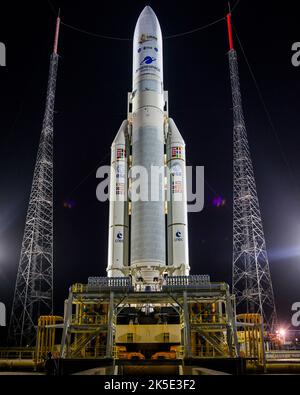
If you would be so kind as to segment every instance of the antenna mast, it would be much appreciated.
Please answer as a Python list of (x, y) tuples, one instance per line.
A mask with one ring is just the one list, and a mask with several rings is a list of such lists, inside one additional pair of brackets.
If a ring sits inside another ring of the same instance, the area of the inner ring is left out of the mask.
[(232, 290), (236, 297), (236, 305), (239, 313), (257, 313), (262, 315), (267, 328), (271, 331), (276, 321), (276, 311), (271, 277), (262, 222), (254, 174), (243, 111), (238, 68), (237, 54), (234, 48), (231, 21), (231, 13), (226, 16), (227, 23), (229, 44), (229, 53), (228, 51), (231, 84), (233, 105), (233, 255)]
[(53, 51), (51, 55), (45, 111), (35, 167), (22, 245), (9, 328), (9, 341), (18, 346), (29, 346), (35, 343), (37, 320), (40, 315), (53, 315), (53, 120), (58, 60), (59, 56), (57, 52), (60, 22), (59, 15), (56, 21), (55, 37)]

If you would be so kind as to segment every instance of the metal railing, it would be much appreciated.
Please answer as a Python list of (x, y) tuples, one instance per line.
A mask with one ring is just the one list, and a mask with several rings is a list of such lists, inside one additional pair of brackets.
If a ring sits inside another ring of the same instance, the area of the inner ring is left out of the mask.
[(166, 277), (166, 281), (165, 285), (168, 286), (192, 286), (207, 285), (211, 284), (209, 275), (193, 275), (189, 276), (170, 276)]
[(0, 359), (25, 359), (30, 360), (35, 358), (35, 348), (0, 348)]
[(87, 291), (98, 290), (111, 289), (113, 288), (118, 289), (125, 289), (130, 290), (132, 287), (132, 282), (130, 277), (88, 277)]
[(107, 320), (107, 316), (105, 315), (100, 315), (84, 314), (80, 315), (72, 314), (72, 325), (106, 325), (108, 321)]
[(266, 354), (266, 359), (269, 360), (276, 360), (274, 359), (281, 360), (300, 360), (300, 350), (274, 350), (270, 351), (267, 351)]
[(227, 323), (228, 319), (226, 314), (212, 313), (195, 313), (191, 314), (190, 319), (191, 324), (220, 324), (224, 325)]

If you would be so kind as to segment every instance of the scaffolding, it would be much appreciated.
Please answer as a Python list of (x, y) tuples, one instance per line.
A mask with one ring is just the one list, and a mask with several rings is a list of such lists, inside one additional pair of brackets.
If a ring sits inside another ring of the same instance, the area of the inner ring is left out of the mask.
[(63, 317), (57, 316), (40, 316), (38, 322), (37, 339), (36, 344), (35, 357), (35, 361), (36, 365), (38, 365), (46, 360), (49, 353), (55, 358), (59, 357), (60, 349), (57, 345), (57, 330), (63, 323)]
[(247, 364), (249, 368), (251, 367), (260, 366), (265, 369), (266, 365), (266, 356), (264, 340), (264, 327), (263, 323), (262, 316), (258, 314), (241, 314), (237, 315), (236, 319), (238, 331), (238, 339), (240, 346), (240, 350), (241, 356), (247, 360)]

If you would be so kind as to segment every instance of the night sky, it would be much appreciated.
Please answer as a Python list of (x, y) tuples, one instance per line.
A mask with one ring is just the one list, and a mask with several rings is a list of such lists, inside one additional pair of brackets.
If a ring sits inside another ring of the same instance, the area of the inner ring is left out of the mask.
[[(44, 110), (50, 54), (52, 50), (55, 21), (53, 10), (61, 6), (61, 21), (90, 32), (131, 39), (138, 16), (146, 4), (150, 5), (158, 15), (164, 37), (185, 32), (210, 23), (224, 16), (227, 11), (227, 0), (203, 2), (170, 0), (94, 1), (52, 1), (52, 9), (48, 1), (11, 2), (1, 6), (0, 25), (0, 41), (5, 43), (7, 50), (7, 66), (0, 68), (1, 95), (0, 154), (0, 299), (10, 312), (26, 214)], [(108, 204), (96, 200), (96, 170), (100, 164), (109, 164), (111, 142), (127, 112), (127, 92), (131, 91), (132, 67), (132, 42), (98, 38), (61, 26), (59, 49), (60, 54), (54, 124), (55, 195), (54, 202), (54, 281), (55, 313), (62, 314), (64, 300), (72, 283), (86, 282), (89, 276), (106, 275), (107, 253)], [(291, 304), (300, 300), (300, 181), (299, 92), (300, 67), (292, 67), (292, 43), (299, 41), (299, 19), (295, 1), (286, 6), (281, 2), (240, 0), (233, 13), (232, 19), (252, 68), (271, 118), (270, 123), (236, 38), (245, 116), (256, 178), (278, 314), (281, 321), (291, 322)], [(205, 207), (202, 212), (189, 215), (190, 266), (192, 274), (210, 274), (212, 280), (231, 282), (232, 256), (232, 108), (227, 53), (228, 48), (226, 26), (223, 21), (204, 30), (180, 37), (164, 40), (164, 84), (169, 93), (170, 116), (174, 119), (186, 142), (188, 165), (205, 165)], [(227, 200), (225, 206), (217, 208), (211, 203), (217, 195)], [(72, 208), (65, 207), (64, 203), (72, 201)]]

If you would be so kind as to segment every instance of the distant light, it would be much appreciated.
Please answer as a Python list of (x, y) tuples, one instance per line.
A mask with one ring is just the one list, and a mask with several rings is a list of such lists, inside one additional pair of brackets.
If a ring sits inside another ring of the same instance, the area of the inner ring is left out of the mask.
[(212, 203), (214, 207), (219, 207), (217, 208), (225, 206), (226, 202), (226, 201), (223, 197), (219, 196), (218, 196), (213, 199)]
[(286, 335), (286, 330), (284, 328), (280, 328), (279, 331), (279, 335), (283, 337)]
[(69, 209), (73, 209), (76, 205), (76, 203), (74, 201), (70, 200), (66, 200), (65, 202), (64, 200), (63, 206), (64, 208)]

